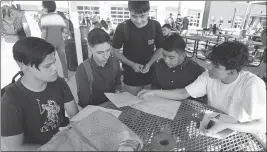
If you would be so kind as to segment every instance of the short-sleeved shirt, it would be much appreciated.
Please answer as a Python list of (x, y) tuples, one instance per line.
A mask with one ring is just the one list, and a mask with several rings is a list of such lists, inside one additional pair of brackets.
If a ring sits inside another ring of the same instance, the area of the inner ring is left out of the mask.
[[(45, 144), (58, 132), (60, 124), (60, 120), (64, 103), (70, 102), (74, 99), (72, 94), (66, 82), (62, 78), (58, 78), (56, 81), (47, 83), (46, 89), (40, 92), (33, 92), (28, 89), (21, 83), (21, 79), (15, 83), (19, 86), (12, 85), (13, 89), (7, 89), (5, 93), (2, 98), (1, 105), (1, 136), (5, 137), (12, 136), (24, 133), (24, 138), (26, 142), (38, 144)], [(14, 91), (15, 88), (19, 91)]]
[[(89, 58), (89, 63), (91, 66), (93, 77), (93, 84), (88, 84), (90, 83), (89, 81), (86, 73), (84, 63), (80, 64), (75, 75), (76, 81), (78, 88), (77, 87), (79, 101), (78, 102), (79, 106), (84, 107), (88, 105), (99, 105), (110, 100), (106, 97), (104, 93), (114, 93), (115, 91), (115, 86), (120, 85), (121, 85), (121, 79), (120, 81), (121, 74), (120, 70), (119, 63), (115, 58), (111, 57), (110, 57), (104, 67), (97, 65), (93, 58)], [(90, 85), (92, 85), (92, 98), (90, 98)], [(92, 99), (92, 101), (89, 100)]]
[(266, 116), (266, 92), (265, 85), (264, 81), (252, 73), (247, 71), (243, 71), (239, 72), (239, 75), (235, 81), (229, 84), (225, 84), (221, 82), (221, 80), (209, 78), (208, 70), (201, 75), (192, 83), (185, 88), (190, 95), (194, 98), (204, 96), (206, 93), (208, 97), (208, 105), (213, 107), (224, 112), (233, 117), (240, 122), (246, 122), (258, 119)]
[(154, 88), (167, 90), (172, 89), (183, 88), (185, 87), (196, 80), (198, 76), (202, 74), (202, 73), (206, 70), (194, 61), (190, 60), (192, 59), (185, 58), (184, 62), (182, 64), (175, 67), (171, 68), (168, 67), (163, 59), (161, 59), (157, 62), (155, 64), (155, 71), (153, 77), (153, 82), (152, 84)]
[(47, 23), (49, 20), (54, 21), (52, 20), (57, 20), (58, 23), (62, 22), (62, 24), (65, 24), (65, 22), (63, 18), (59, 15), (55, 13), (50, 13), (42, 15), (40, 20), (41, 24), (41, 29), (46, 29), (47, 31), (47, 32), (45, 40), (50, 43), (53, 44), (56, 48), (61, 47), (63, 40), (63, 35), (62, 37), (63, 29), (64, 29), (63, 25), (61, 26), (57, 25), (53, 25), (53, 22), (49, 23)]
[[(123, 46), (123, 54), (125, 57), (133, 62), (143, 65), (147, 64), (153, 56), (155, 45), (157, 49), (162, 48), (162, 44), (164, 40), (160, 23), (157, 21), (148, 19), (148, 24), (145, 26), (141, 28), (137, 28), (131, 20), (127, 21), (126, 21), (129, 26), (129, 31), (128, 35), (129, 39), (125, 40), (125, 36), (124, 23), (119, 24), (116, 29), (113, 39), (112, 44), (114, 48), (119, 49)], [(152, 82), (152, 74), (153, 69), (151, 69), (148, 73), (144, 74), (140, 73), (137, 73), (133, 71), (132, 67), (129, 66), (125, 64), (123, 64), (123, 69), (124, 83), (131, 86), (142, 86), (153, 83)], [(154, 38), (153, 35), (153, 31), (152, 24), (155, 24)]]

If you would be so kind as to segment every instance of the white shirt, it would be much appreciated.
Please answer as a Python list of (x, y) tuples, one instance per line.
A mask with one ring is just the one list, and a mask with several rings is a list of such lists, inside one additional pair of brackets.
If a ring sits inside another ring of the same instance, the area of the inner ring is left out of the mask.
[(258, 119), (262, 117), (266, 117), (266, 89), (264, 81), (252, 73), (247, 71), (243, 71), (239, 72), (239, 75), (235, 81), (229, 84), (225, 84), (220, 81), (222, 80), (214, 79), (209, 77), (208, 71), (203, 72), (194, 82), (185, 87), (188, 93), (194, 98), (201, 97), (207, 94), (208, 98), (208, 105), (209, 105), (217, 109), (222, 111), (235, 118), (240, 122), (245, 122), (254, 120)]

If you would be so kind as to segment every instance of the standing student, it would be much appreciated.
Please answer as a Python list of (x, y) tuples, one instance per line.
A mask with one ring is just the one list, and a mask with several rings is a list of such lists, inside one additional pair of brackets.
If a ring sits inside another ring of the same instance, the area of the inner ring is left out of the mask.
[[(129, 1), (128, 6), (130, 13), (130, 19), (118, 25), (115, 32), (112, 43), (113, 49), (113, 55), (123, 63), (123, 85), (125, 90), (131, 94), (136, 95), (141, 89), (146, 88), (151, 88), (152, 79), (152, 75), (153, 69), (150, 68), (154, 62), (158, 60), (162, 53), (162, 48), (163, 38), (161, 26), (159, 22), (155, 20), (148, 19), (148, 16), (150, 8), (149, 1)], [(123, 45), (123, 53), (118, 52)], [(156, 51), (154, 50), (156, 46)]]
[(61, 62), (63, 71), (63, 75), (66, 81), (68, 80), (68, 72), (66, 56), (65, 49), (65, 45), (63, 37), (63, 34), (67, 26), (65, 23), (64, 19), (59, 15), (56, 13), (54, 13), (56, 9), (56, 5), (55, 1), (43, 1), (42, 4), (44, 14), (42, 15), (40, 19), (41, 29), (41, 38), (54, 45), (57, 51), (59, 58)]

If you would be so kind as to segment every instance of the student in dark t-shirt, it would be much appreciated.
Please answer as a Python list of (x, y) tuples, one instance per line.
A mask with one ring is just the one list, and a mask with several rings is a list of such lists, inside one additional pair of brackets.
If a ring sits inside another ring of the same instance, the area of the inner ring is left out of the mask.
[[(130, 19), (118, 25), (115, 32), (112, 43), (113, 49), (113, 55), (123, 63), (123, 83), (124, 89), (134, 95), (136, 95), (141, 89), (146, 88), (150, 88), (152, 81), (152, 73), (153, 69), (150, 68), (154, 62), (158, 60), (162, 53), (162, 48), (163, 38), (161, 26), (158, 21), (148, 19), (148, 15), (150, 8), (149, 1), (129, 1), (128, 6), (130, 13)], [(127, 34), (124, 29), (127, 25), (129, 29)], [(119, 50), (123, 45), (123, 54), (120, 53)], [(155, 46), (157, 50), (154, 52)], [(125, 38), (128, 37), (128, 39)]]
[(155, 70), (153, 78), (153, 82), (152, 85), (154, 89), (159, 89), (168, 90), (172, 89), (183, 88), (193, 82), (200, 75), (206, 70), (198, 64), (192, 60), (187, 58), (185, 51), (185, 47), (186, 45), (182, 37), (178, 35), (174, 34), (165, 39), (163, 46), (164, 51), (163, 52), (163, 58), (156, 62), (155, 66)]
[(58, 132), (63, 111), (62, 112), (63, 106), (70, 118), (71, 118), (78, 113), (78, 109), (70, 90), (64, 79), (58, 77), (57, 70), (55, 63), (56, 59), (54, 46), (42, 39), (34, 37), (28, 37), (15, 43), (13, 47), (13, 56), (15, 60), (24, 74), (24, 76), (15, 83), (7, 87), (6, 91), (2, 97), (1, 106), (1, 139), (6, 150), (18, 150), (35, 151), (42, 145), (46, 143)]

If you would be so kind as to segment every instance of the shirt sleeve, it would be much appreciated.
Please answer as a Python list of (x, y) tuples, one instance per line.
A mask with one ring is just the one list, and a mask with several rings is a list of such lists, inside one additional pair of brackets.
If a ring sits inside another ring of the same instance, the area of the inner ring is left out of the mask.
[(79, 99), (78, 104), (80, 106), (84, 108), (85, 107), (88, 105), (90, 100), (90, 96), (89, 92), (90, 90), (90, 86), (86, 72), (83, 64), (80, 64), (78, 67), (75, 75), (77, 87), (77, 94)]
[(65, 81), (65, 80), (61, 78), (62, 79), (60, 79), (63, 90), (64, 103), (67, 103), (74, 100), (73, 94), (72, 93), (68, 85)]
[(185, 88), (191, 97), (196, 98), (201, 97), (207, 94), (207, 87), (208, 77), (209, 79), (208, 71), (207, 71), (203, 73), (199, 76), (198, 77), (194, 82), (185, 87)]
[(266, 119), (266, 87), (264, 81), (263, 81), (259, 78), (253, 78), (250, 80), (246, 82), (249, 82), (245, 86), (244, 96), (243, 101), (244, 99), (243, 105), (243, 109), (241, 117), (239, 120), (240, 122), (244, 122), (249, 121), (256, 120), (263, 117)]
[(113, 37), (112, 44), (113, 48), (118, 49), (120, 49), (122, 47), (123, 43), (124, 32), (123, 25), (125, 23), (122, 23), (118, 25), (115, 31), (115, 33)]
[(163, 43), (164, 39), (161, 26), (159, 22), (156, 21), (156, 37), (155, 41), (156, 49), (162, 48)]
[(11, 103), (15, 103), (11, 101), (16, 99), (10, 97), (8, 93), (6, 93), (2, 96), (1, 107), (1, 136), (4, 137), (12, 136), (20, 134), (24, 132), (23, 129), (23, 116), (20, 106), (17, 106)]

